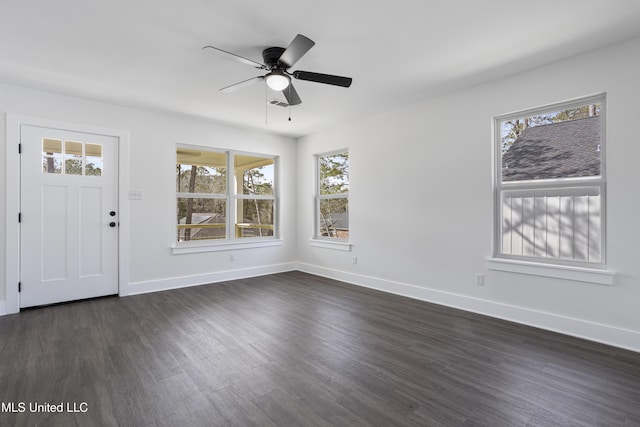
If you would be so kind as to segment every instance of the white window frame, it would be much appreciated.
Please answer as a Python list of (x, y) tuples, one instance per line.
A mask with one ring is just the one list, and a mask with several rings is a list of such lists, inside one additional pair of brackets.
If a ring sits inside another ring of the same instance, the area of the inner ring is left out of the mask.
[[(314, 202), (314, 224), (313, 237), (310, 242), (311, 246), (347, 251), (351, 250), (350, 238), (344, 238), (321, 236), (321, 230), (320, 204), (322, 200), (343, 198), (349, 200), (349, 193), (331, 194), (322, 195), (320, 189), (320, 162), (321, 158), (344, 153), (350, 153), (347, 148), (346, 148), (315, 154), (315, 182), (314, 189), (315, 193)], [(348, 236), (351, 236), (350, 231)]]
[[(279, 174), (279, 159), (277, 155), (232, 150), (220, 148), (185, 144), (176, 144), (176, 151), (181, 148), (219, 153), (225, 154), (226, 162), (226, 194), (194, 193), (188, 193), (176, 192), (175, 204), (180, 197), (187, 197), (221, 199), (226, 200), (226, 235), (224, 239), (217, 239), (182, 242), (175, 239), (178, 223), (178, 218), (174, 215), (173, 238), (175, 242), (171, 247), (173, 254), (181, 254), (230, 250), (262, 247), (279, 246), (284, 242), (280, 239), (279, 208)], [(274, 160), (274, 188), (273, 195), (251, 195), (237, 194), (234, 170), (234, 160), (236, 155), (253, 156)], [(274, 212), (274, 231), (273, 236), (249, 237), (237, 237), (235, 232), (237, 223), (237, 210), (236, 206), (238, 200), (255, 200), (272, 200)]]
[[(494, 200), (493, 207), (493, 229), (492, 258), (488, 261), (490, 269), (606, 284), (613, 284), (613, 273), (607, 271), (606, 254), (606, 140), (606, 94), (601, 93), (593, 95), (496, 116), (493, 120), (493, 156), (494, 160), (493, 187)], [(594, 103), (600, 103), (600, 141), (601, 153), (600, 176), (594, 177), (567, 178), (502, 182), (502, 152), (501, 123), (505, 121), (547, 113), (553, 111), (565, 110)], [(588, 191), (589, 187), (597, 189), (600, 195), (600, 262), (594, 262), (541, 257), (506, 254), (502, 254), (502, 195), (507, 192), (533, 193), (547, 191), (555, 192), (578, 191)]]

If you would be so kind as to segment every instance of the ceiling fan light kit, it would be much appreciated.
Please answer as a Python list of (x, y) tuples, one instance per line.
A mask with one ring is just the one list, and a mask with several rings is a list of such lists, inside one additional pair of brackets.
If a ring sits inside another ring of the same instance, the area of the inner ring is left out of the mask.
[(348, 88), (352, 82), (352, 78), (319, 73), (298, 70), (291, 72), (287, 71), (316, 44), (313, 41), (299, 33), (286, 49), (279, 47), (269, 47), (262, 51), (263, 63), (246, 58), (213, 46), (204, 46), (203, 49), (213, 49), (230, 56), (236, 60), (259, 69), (269, 71), (264, 75), (255, 77), (220, 89), (221, 92), (229, 92), (264, 81), (271, 90), (281, 92), (287, 101), (286, 106), (295, 106), (301, 104), (301, 100), (291, 81), (291, 77), (300, 80), (326, 84)]
[(281, 91), (285, 89), (289, 86), (291, 78), (283, 72), (279, 70), (275, 70), (265, 76), (265, 80), (270, 89), (277, 91)]

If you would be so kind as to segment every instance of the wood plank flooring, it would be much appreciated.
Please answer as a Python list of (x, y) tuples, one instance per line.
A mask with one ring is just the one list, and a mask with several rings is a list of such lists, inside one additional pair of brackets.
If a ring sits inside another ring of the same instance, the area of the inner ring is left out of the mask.
[[(0, 318), (0, 426), (56, 426), (350, 426), (640, 426), (640, 354), (453, 309), (365, 289), (298, 272), (274, 275), (124, 298), (107, 298), (33, 309)], [(87, 412), (30, 412), (30, 404), (72, 404)], [(26, 411), (18, 412), (22, 402)]]

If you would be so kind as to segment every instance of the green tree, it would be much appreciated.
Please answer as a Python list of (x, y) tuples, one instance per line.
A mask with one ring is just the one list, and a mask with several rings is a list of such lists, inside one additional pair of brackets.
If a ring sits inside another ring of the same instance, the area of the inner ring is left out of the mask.
[(82, 175), (82, 161), (81, 157), (75, 156), (65, 160), (65, 174), (70, 175)]
[[(257, 167), (244, 170), (243, 175), (243, 194), (252, 195), (273, 195), (273, 183), (266, 178), (263, 172), (263, 167)], [(265, 200), (253, 199), (253, 203), (243, 202), (243, 218), (246, 218), (249, 222), (260, 225), (263, 224), (273, 224), (273, 203), (269, 200)], [(264, 229), (259, 227), (257, 230), (259, 236), (265, 235)]]

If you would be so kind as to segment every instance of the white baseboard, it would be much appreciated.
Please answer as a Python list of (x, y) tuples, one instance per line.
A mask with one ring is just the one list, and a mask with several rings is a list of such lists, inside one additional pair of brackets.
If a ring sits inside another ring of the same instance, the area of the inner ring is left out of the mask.
[(132, 282), (128, 285), (128, 295), (134, 295), (174, 289), (232, 280), (247, 278), (290, 271), (296, 270), (296, 263), (285, 263), (279, 264), (248, 268), (243, 269), (229, 270), (199, 275), (174, 277), (148, 281)]
[[(626, 349), (640, 353), (640, 332), (536, 310), (423, 287), (405, 283), (382, 279), (304, 263), (284, 263), (250, 268), (224, 271), (208, 274), (167, 278), (129, 283), (127, 291), (129, 295), (141, 294), (259, 276), (297, 270), (308, 273), (394, 294), (506, 320)], [(6, 301), (0, 301), (0, 316), (6, 314)]]
[(633, 351), (640, 352), (640, 333), (635, 331), (546, 312), (531, 309), (427, 288), (410, 284), (398, 282), (342, 271), (305, 263), (297, 263), (297, 270), (320, 276), (342, 281), (352, 284), (437, 304), (447, 306), (543, 329), (593, 341)]

